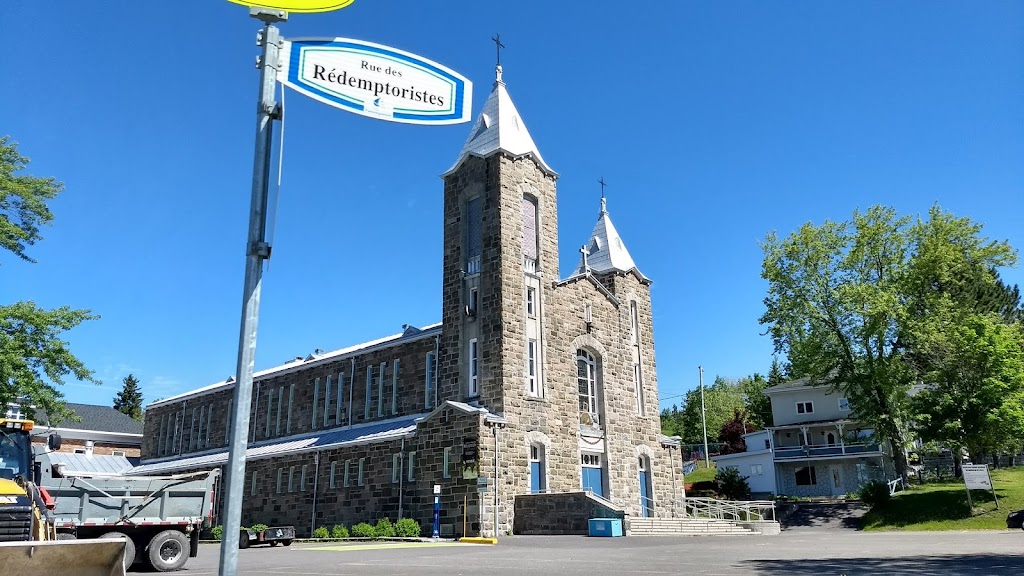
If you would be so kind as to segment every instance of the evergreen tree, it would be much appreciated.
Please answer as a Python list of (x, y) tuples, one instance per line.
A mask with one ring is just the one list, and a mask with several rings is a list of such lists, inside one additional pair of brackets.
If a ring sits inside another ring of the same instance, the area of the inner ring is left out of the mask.
[(131, 373), (123, 379), (123, 385), (122, 390), (114, 397), (113, 407), (117, 410), (131, 417), (136, 420), (142, 420), (143, 414), (142, 406), (143, 396), (139, 387), (139, 382)]
[(767, 383), (769, 387), (778, 385), (786, 381), (786, 375), (781, 364), (776, 356), (773, 356), (772, 363), (769, 371)]

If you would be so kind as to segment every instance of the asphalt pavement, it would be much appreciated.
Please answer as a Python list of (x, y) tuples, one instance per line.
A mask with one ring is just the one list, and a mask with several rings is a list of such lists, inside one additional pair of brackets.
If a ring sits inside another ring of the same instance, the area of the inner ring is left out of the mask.
[[(842, 530), (820, 531), (803, 530), (770, 535), (598, 538), (574, 537), (505, 537), (496, 546), (446, 543), (361, 546), (295, 544), (290, 547), (257, 547), (239, 551), (239, 574), (303, 576), (352, 575), (378, 576), (385, 574), (425, 576), (479, 575), (484, 576), (634, 574), (651, 575), (686, 574), (715, 575), (757, 574), (762, 575), (844, 575), (889, 574), (925, 576), (1021, 574), (1024, 570), (1024, 531), (868, 533)], [(183, 576), (211, 576), (217, 573), (219, 546), (203, 545), (199, 557), (190, 559)]]

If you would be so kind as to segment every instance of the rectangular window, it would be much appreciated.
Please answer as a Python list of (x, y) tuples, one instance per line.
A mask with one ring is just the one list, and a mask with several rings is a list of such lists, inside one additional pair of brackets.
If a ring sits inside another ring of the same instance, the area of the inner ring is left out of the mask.
[(402, 470), (401, 455), (402, 454), (398, 453), (393, 454), (392, 471), (392, 483), (399, 483), (401, 478)]
[(645, 412), (644, 407), (643, 385), (642, 381), (641, 368), (639, 364), (634, 364), (633, 371), (635, 393), (636, 407), (637, 414), (643, 417)]
[(315, 430), (317, 426), (318, 416), (318, 404), (319, 398), (320, 378), (315, 378), (313, 385), (313, 394), (311, 416), (311, 430)]
[(227, 409), (225, 427), (225, 446), (229, 443), (231, 431), (231, 426), (233, 415), (233, 399), (229, 400)]
[(373, 376), (373, 365), (367, 365), (367, 373), (365, 395), (364, 420), (369, 420), (371, 416)]
[(470, 318), (474, 318), (477, 316), (478, 306), (478, 287), (473, 287), (469, 289), (467, 305), (467, 314)]
[(274, 389), (270, 387), (267, 394), (267, 408), (265, 430), (265, 438), (269, 438), (271, 431), (271, 425), (272, 413), (274, 394)]
[(301, 472), (299, 488), (300, 491), (306, 491), (307, 466), (308, 465), (302, 465)]
[(539, 396), (539, 388), (537, 378), (537, 341), (534, 339), (529, 339), (527, 349), (527, 368), (528, 390), (529, 395), (534, 397)]
[(157, 445), (157, 454), (162, 456), (165, 452), (166, 440), (166, 415), (161, 415)]
[(450, 478), (451, 476), (450, 468), (451, 458), (451, 447), (445, 447), (443, 450), (443, 455), (442, 474), (443, 478)]
[(480, 272), (481, 266), (482, 242), (482, 200), (479, 196), (468, 201), (466, 205), (466, 256), (467, 260), (466, 265), (466, 274), (476, 274)]
[(251, 475), (250, 490), (250, 495), (254, 496), (256, 493), (257, 474), (254, 470)]
[(191, 451), (195, 448), (196, 435), (196, 409), (194, 406), (191, 411), (190, 427), (189, 432), (189, 441), (188, 450)]
[(478, 352), (477, 339), (470, 339), (469, 346), (469, 382), (468, 397), (476, 396), (479, 394), (478, 381)]
[(117, 457), (126, 457), (126, 451), (115, 450), (113, 451), (112, 452), (112, 456)]
[(815, 467), (811, 466), (807, 467), (798, 468), (795, 472), (796, 485), (801, 486), (817, 485)]
[(291, 426), (292, 414), (294, 402), (294, 398), (295, 384), (289, 385), (288, 405), (288, 409), (286, 421), (286, 434), (291, 434)]
[(281, 436), (281, 421), (282, 409), (284, 397), (284, 390), (283, 386), (278, 388), (278, 395), (276, 415), (275, 430), (275, 436)]
[(765, 439), (764, 442), (764, 446), (766, 450), (771, 448), (771, 443), (769, 439)]
[(288, 492), (290, 493), (294, 492), (295, 488), (295, 466), (290, 466), (288, 473)]
[(336, 466), (337, 462), (332, 460), (330, 467), (329, 484), (329, 488), (333, 489), (336, 488)]
[(522, 201), (523, 235), (522, 248), (524, 259), (528, 259), (536, 261), (538, 254), (537, 216), (538, 213), (536, 201), (532, 198), (524, 196)]
[(424, 399), (424, 409), (430, 409), (434, 407), (434, 380), (435, 356), (433, 352), (428, 352), (426, 355)]
[(199, 418), (198, 422), (196, 448), (201, 450), (203, 447), (204, 428), (205, 418), (205, 406), (201, 406), (199, 410)]
[(277, 471), (276, 488), (276, 493), (278, 494), (282, 493), (282, 485), (283, 469), (278, 467)]
[(808, 414), (813, 413), (813, 403), (809, 401), (805, 402), (797, 402), (796, 406), (798, 414)]
[(86, 449), (82, 448), (78, 448), (74, 449), (74, 451), (75, 454), (85, 454), (87, 453)]
[(329, 419), (330, 415), (329, 406), (330, 408), (330, 399), (332, 379), (330, 375), (328, 375), (325, 380), (324, 393), (324, 404), (322, 425), (325, 429), (331, 424)]
[(210, 404), (207, 408), (207, 420), (204, 444), (205, 448), (209, 448), (210, 442), (210, 431), (212, 427), (212, 416), (214, 405)]
[(631, 339), (631, 341), (634, 345), (639, 343), (639, 332), (638, 309), (636, 301), (632, 300), (630, 304)]
[(762, 475), (763, 473), (763, 466), (759, 464), (753, 464), (749, 466), (751, 470), (751, 475)]
[(384, 413), (384, 385), (386, 373), (386, 362), (380, 362), (379, 367), (378, 387), (377, 394), (378, 401), (377, 408), (377, 417), (383, 417)]
[(845, 412), (850, 411), (849, 403), (847, 398), (839, 398), (838, 401), (839, 410)]
[(357, 486), (364, 486), (365, 474), (365, 458), (359, 458), (358, 462), (357, 479)]
[(407, 479), (407, 481), (412, 482), (415, 480), (415, 460), (416, 452), (411, 450), (408, 454)]
[(342, 372), (338, 374), (337, 389), (336, 412), (335, 420), (337, 425), (342, 425), (342, 419), (344, 399), (344, 382), (345, 374)]
[(536, 313), (536, 289), (533, 287), (528, 287), (526, 293), (526, 312), (529, 317), (535, 317)]
[(398, 411), (398, 389), (399, 383), (400, 363), (400, 359), (393, 360), (392, 373), (391, 407), (391, 415), (397, 415)]
[(345, 460), (344, 464), (343, 477), (343, 487), (348, 488), (350, 485), (350, 470), (351, 460)]

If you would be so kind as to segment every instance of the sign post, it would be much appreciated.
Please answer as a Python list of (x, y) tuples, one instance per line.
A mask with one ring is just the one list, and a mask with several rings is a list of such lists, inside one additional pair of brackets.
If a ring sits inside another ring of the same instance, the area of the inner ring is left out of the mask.
[(433, 524), (432, 537), (436, 539), (439, 538), (439, 529), (440, 507), (440, 499), (441, 485), (435, 484), (433, 488), (434, 496)]
[(968, 464), (961, 466), (969, 507), (973, 511), (973, 505), (970, 493), (970, 489), (991, 490), (996, 505), (996, 509), (999, 509), (998, 500), (991, 479), (987, 464)]

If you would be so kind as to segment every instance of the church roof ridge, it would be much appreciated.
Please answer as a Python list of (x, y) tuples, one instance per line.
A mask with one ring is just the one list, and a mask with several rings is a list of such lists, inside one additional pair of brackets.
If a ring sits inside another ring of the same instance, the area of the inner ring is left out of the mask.
[(455, 172), (469, 156), (486, 157), (498, 151), (503, 151), (515, 157), (530, 156), (545, 173), (557, 177), (557, 173), (545, 162), (529, 132), (516, 107), (509, 96), (502, 78), (502, 69), (499, 64), (496, 68), (496, 79), (491, 92), (485, 102), (455, 163), (441, 176), (447, 176)]

